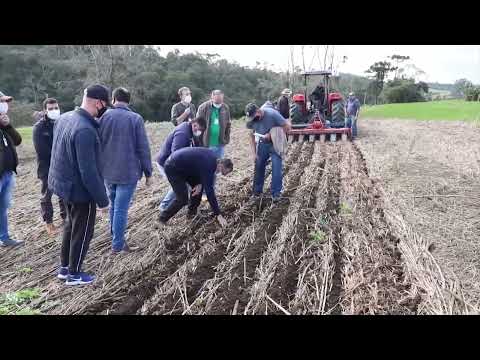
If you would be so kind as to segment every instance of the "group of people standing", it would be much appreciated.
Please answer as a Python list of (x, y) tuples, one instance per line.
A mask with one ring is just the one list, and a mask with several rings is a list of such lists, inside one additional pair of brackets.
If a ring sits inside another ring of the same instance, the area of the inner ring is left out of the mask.
[[(129, 91), (122, 87), (115, 89), (110, 97), (110, 90), (102, 85), (97, 84), (85, 88), (81, 105), (72, 111), (62, 114), (58, 101), (53, 98), (46, 98), (33, 129), (33, 141), (37, 156), (37, 174), (41, 185), (40, 209), (48, 236), (54, 236), (63, 228), (59, 270), (56, 276), (68, 285), (84, 285), (94, 281), (94, 275), (83, 271), (82, 265), (93, 237), (97, 210), (109, 216), (112, 241), (111, 254), (116, 255), (135, 251), (137, 247), (126, 243), (125, 238), (129, 208), (140, 180), (144, 177), (146, 186), (152, 186), (153, 172), (150, 146), (142, 116), (130, 109), (131, 96)], [(216, 175), (227, 175), (234, 170), (232, 161), (225, 157), (225, 147), (230, 143), (231, 125), (230, 111), (221, 90), (213, 90), (209, 99), (196, 108), (192, 101), (192, 95), (188, 86), (178, 89), (179, 102), (171, 108), (171, 121), (175, 127), (166, 138), (154, 160), (160, 174), (172, 186), (161, 201), (158, 222), (164, 227), (183, 207), (188, 206), (187, 219), (195, 217), (204, 194), (220, 226), (227, 226), (228, 222), (223, 216), (215, 194)], [(252, 201), (256, 202), (263, 193), (266, 164), (272, 162), (272, 181), (271, 192), (273, 205), (281, 200), (283, 159), (287, 148), (286, 134), (291, 126), (288, 114), (290, 90), (285, 88), (276, 106), (247, 104), (245, 110), (254, 167)], [(9, 103), (14, 99), (0, 92), (0, 207), (0, 246), (21, 246), (22, 241), (11, 239), (8, 231), (7, 210), (10, 205), (18, 160), (15, 148), (22, 140), (20, 135), (13, 127), (7, 114)], [(58, 197), (61, 226), (57, 227), (53, 224), (54, 209), (52, 203), (53, 193)], [(174, 249), (179, 244), (173, 239), (165, 245), (167, 249)]]

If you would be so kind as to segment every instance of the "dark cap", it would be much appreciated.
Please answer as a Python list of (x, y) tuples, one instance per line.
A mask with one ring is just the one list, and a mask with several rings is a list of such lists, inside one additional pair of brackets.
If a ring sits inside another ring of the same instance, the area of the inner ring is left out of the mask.
[(84, 93), (88, 98), (101, 100), (106, 102), (107, 106), (111, 106), (110, 97), (110, 92), (108, 88), (102, 85), (97, 84), (93, 85), (92, 85), (85, 89)]
[(246, 117), (248, 121), (250, 121), (254, 119), (256, 111), (260, 108), (254, 103), (250, 103), (246, 105), (245, 112)]

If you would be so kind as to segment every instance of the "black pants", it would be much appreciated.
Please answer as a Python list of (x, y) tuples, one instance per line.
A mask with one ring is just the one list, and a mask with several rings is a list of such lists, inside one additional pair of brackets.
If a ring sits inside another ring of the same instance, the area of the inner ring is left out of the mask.
[[(42, 196), (40, 202), (41, 206), (41, 210), (43, 221), (50, 225), (53, 221), (53, 216), (54, 210), (53, 212), (52, 197), (52, 191), (48, 187), (48, 178), (42, 178), (41, 181), (41, 194)], [(65, 220), (66, 216), (66, 211), (65, 206), (63, 200), (59, 198), (60, 214), (61, 218)]]
[(81, 267), (89, 247), (89, 245), (94, 233), (95, 220), (96, 214), (96, 203), (77, 203), (65, 202), (67, 216), (63, 231), (63, 237), (61, 253), (61, 263), (62, 267), (69, 267), (70, 273), (74, 273), (81, 272)]
[(183, 175), (178, 173), (171, 167), (167, 165), (164, 169), (170, 184), (175, 194), (175, 200), (161, 213), (160, 218), (161, 220), (166, 222), (181, 210), (185, 205), (189, 204), (189, 212), (195, 212), (200, 204), (202, 195), (202, 191), (196, 196), (190, 196), (190, 204), (188, 190), (186, 183), (188, 183), (192, 188), (201, 183), (200, 179), (195, 177), (186, 177)]

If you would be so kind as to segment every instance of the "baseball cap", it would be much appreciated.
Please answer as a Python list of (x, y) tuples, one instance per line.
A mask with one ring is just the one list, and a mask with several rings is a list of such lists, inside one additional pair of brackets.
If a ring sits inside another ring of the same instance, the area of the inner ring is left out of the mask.
[(110, 97), (110, 92), (108, 88), (104, 86), (99, 84), (95, 84), (90, 86), (85, 89), (84, 93), (88, 98), (101, 100), (106, 102), (107, 106), (111, 106)]
[(13, 100), (13, 97), (11, 96), (7, 96), (2, 92), (0, 90), (0, 101), (9, 102)]
[(292, 93), (292, 91), (290, 89), (286, 88), (280, 93), (283, 95), (291, 95)]
[(256, 111), (260, 108), (254, 103), (250, 103), (246, 105), (245, 112), (246, 117), (248, 121), (250, 121), (254, 119)]
[(354, 92), (350, 92), (349, 95), (350, 96), (354, 96)]

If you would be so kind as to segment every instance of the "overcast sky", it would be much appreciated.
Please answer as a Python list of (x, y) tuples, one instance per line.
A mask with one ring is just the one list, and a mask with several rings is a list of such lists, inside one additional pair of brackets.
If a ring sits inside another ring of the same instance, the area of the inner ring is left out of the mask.
[[(395, 54), (410, 56), (411, 62), (426, 73), (423, 80), (431, 82), (452, 83), (459, 78), (466, 78), (477, 84), (480, 84), (480, 45), (466, 45), (462, 46), (456, 45), (334, 45), (335, 56), (339, 59), (347, 55), (347, 61), (339, 66), (339, 71), (361, 75), (365, 75), (364, 71), (372, 64), (377, 61), (386, 60), (386, 57)], [(201, 53), (217, 53), (222, 57), (245, 66), (255, 66), (256, 62), (271, 64), (271, 68), (277, 70), (286, 70), (288, 66), (288, 59), (290, 55), (290, 45), (159, 45), (161, 54), (165, 56), (167, 52), (177, 48), (183, 53), (188, 53), (197, 51)], [(318, 69), (320, 64), (315, 54), (316, 46), (305, 46), (305, 59), (307, 70), (311, 63), (313, 69)], [(295, 44), (294, 51), (296, 65), (301, 66), (301, 47)], [(324, 46), (320, 46), (321, 54)]]

